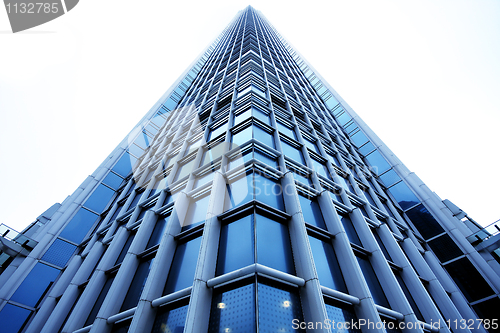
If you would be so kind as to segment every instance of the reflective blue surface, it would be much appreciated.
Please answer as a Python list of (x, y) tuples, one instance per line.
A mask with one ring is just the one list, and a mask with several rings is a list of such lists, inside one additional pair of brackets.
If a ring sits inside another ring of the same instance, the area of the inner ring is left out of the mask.
[(254, 175), (254, 183), (255, 199), (273, 207), (280, 210), (284, 210), (283, 195), (281, 185), (279, 181), (267, 178), (260, 174), (256, 172)]
[(210, 198), (210, 195), (206, 195), (205, 197), (199, 198), (195, 201), (194, 201), (189, 205), (183, 225), (183, 231), (191, 228), (204, 222), (207, 214), (208, 206)]
[(126, 152), (115, 165), (112, 169), (114, 171), (123, 177), (126, 177), (132, 170), (133, 165), (134, 165), (138, 159)]
[(376, 275), (368, 259), (361, 258), (357, 256), (357, 259), (364, 276), (369, 288), (375, 303), (385, 307), (390, 308), (389, 304), (385, 296), (384, 292)]
[(295, 274), (295, 273), (289, 235), (287, 226), (281, 223), (272, 220), (264, 216), (256, 214), (255, 219), (256, 217), (256, 227), (257, 233), (256, 237), (257, 245), (257, 262), (266, 266), (291, 274)]
[(183, 333), (188, 309), (188, 305), (186, 305), (181, 307), (173, 309), (167, 310), (159, 309), (157, 314), (155, 320), (151, 333), (167, 333), (165, 332), (174, 333)]
[(135, 236), (135, 233), (130, 233), (129, 237), (128, 237), (126, 242), (121, 250), (121, 251), (115, 263), (115, 265), (119, 264), (122, 262), (126, 255)]
[(254, 263), (254, 238), (255, 238), (253, 222), (253, 215), (249, 215), (239, 220), (222, 226), (216, 274), (219, 275), (230, 272)]
[(67, 239), (78, 244), (82, 241), (84, 237), (88, 232), (99, 216), (83, 208), (80, 208), (73, 218), (63, 230), (60, 235), (60, 237)]
[(437, 235), (444, 232), (444, 230), (438, 222), (423, 205), (424, 204), (420, 204), (415, 207), (405, 212), (424, 239), (428, 239)]
[(216, 293), (213, 298), (212, 302), (208, 333), (218, 333), (235, 332), (242, 333), (256, 333), (255, 302), (255, 284), (250, 284), (245, 286), (221, 293)]
[(137, 306), (141, 294), (143, 290), (153, 262), (154, 262), (154, 258), (149, 259), (149, 260), (141, 262), (138, 267), (134, 275), (134, 277), (126, 295), (125, 299), (123, 303), (120, 311), (124, 311)]
[(307, 198), (299, 194), (299, 200), (302, 212), (305, 222), (313, 225), (326, 230), (326, 226), (320, 209), (318, 203)]
[(368, 162), (371, 166), (371, 170), (377, 174), (380, 174), (384, 172), (389, 169), (390, 169), (390, 165), (388, 163), (378, 150), (376, 150), (371, 153), (365, 157)]
[(112, 188), (116, 190), (117, 189), (119, 188), (123, 181), (123, 178), (111, 172), (109, 172), (107, 176), (104, 178), (103, 183), (104, 183)]
[(33, 307), (35, 307), (40, 299), (50, 288), (59, 274), (60, 270), (41, 263), (37, 263), (18, 288), (11, 298), (10, 300)]
[(303, 165), (305, 164), (303, 156), (301, 151), (287, 143), (282, 140), (281, 143), (283, 154), (292, 160)]
[(156, 224), (148, 242), (146, 248), (149, 248), (159, 244), (162, 238), (167, 224), (170, 218), (170, 215), (165, 217), (160, 217), (156, 223)]
[(18, 333), (18, 332), (24, 324), (24, 323), (28, 318), (31, 314), (31, 311), (11, 304), (6, 304), (0, 312), (1, 332), (4, 333)]
[(329, 288), (347, 293), (347, 289), (335, 254), (332, 245), (309, 235), (309, 240), (315, 264), (319, 279), (321, 285)]
[(352, 222), (348, 216), (341, 216), (341, 221), (343, 225), (349, 240), (351, 242), (357, 245), (362, 246), (361, 242), (356, 231)]
[(359, 320), (353, 310), (328, 304), (325, 304), (327, 315), (329, 320), (335, 322), (332, 325), (331, 333), (361, 333), (361, 329), (349, 327), (349, 329), (342, 328), (342, 326), (339, 326), (340, 324), (356, 322)]
[(85, 323), (85, 327), (93, 323), (101, 307), (110, 288), (114, 280), (115, 276), (113, 275), (108, 278), (105, 283), (95, 303), (94, 304), (92, 309)]
[(41, 259), (55, 265), (60, 267), (64, 267), (73, 254), (76, 249), (76, 246), (69, 243), (60, 239), (56, 239), (54, 242), (45, 253)]
[(259, 311), (258, 320), (259, 332), (304, 332), (304, 330), (297, 329), (293, 329), (292, 321), (298, 318), (299, 322), (303, 321), (301, 304), (299, 296), (296, 293), (272, 287), (258, 282), (258, 303)]
[(193, 283), (194, 277), (201, 241), (201, 236), (186, 243), (182, 243), (178, 245), (175, 253), (163, 294), (165, 295), (191, 286)]
[(100, 184), (87, 200), (84, 204), (84, 206), (98, 213), (102, 213), (115, 193), (115, 191), (102, 184)]
[(411, 207), (419, 203), (420, 201), (405, 183), (402, 181), (389, 188), (390, 193), (392, 194), (403, 210)]

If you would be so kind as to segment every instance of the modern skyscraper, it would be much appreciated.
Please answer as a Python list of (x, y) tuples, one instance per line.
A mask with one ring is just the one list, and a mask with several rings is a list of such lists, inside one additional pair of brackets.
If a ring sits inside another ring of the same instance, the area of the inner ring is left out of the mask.
[(250, 7), (239, 13), (217, 39), (191, 66), (89, 178), (66, 201), (43, 214), (21, 234), (29, 239), (21, 242), (17, 235), (2, 249), (4, 258), (0, 280), (0, 318), (2, 332), (287, 332), (300, 331), (337, 332), (340, 326), (351, 332), (483, 332), (497, 329), (500, 283), (500, 264), (494, 256), (494, 244), (480, 254), (466, 238), (482, 229), (449, 201), (444, 202), (409, 171), (361, 119), (260, 14)]

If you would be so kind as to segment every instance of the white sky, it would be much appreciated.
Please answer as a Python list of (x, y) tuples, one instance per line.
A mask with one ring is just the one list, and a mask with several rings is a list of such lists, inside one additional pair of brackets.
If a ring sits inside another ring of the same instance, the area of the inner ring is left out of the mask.
[[(499, 219), (498, 137), (496, 130), (500, 122), (500, 2), (495, 0), (451, 1), (424, 0), (418, 1), (267, 1), (252, 2), (337, 91), (409, 168), (443, 199), (448, 198), (484, 226)], [(95, 169), (196, 57), (249, 2), (239, 1), (177, 1), (83, 0), (69, 13), (51, 22), (22, 33), (12, 34), (5, 11), (0, 10), (0, 167), (3, 183), (0, 193), (1, 222), (20, 231), (55, 202), (63, 202)]]

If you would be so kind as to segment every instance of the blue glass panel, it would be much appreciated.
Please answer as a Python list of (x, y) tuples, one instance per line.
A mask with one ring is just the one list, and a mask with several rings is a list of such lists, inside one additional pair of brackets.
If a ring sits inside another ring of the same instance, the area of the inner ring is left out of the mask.
[(124, 311), (132, 308), (137, 306), (141, 294), (143, 290), (152, 265), (154, 261), (154, 258), (141, 262), (138, 267), (134, 275), (133, 279), (126, 295), (120, 311)]
[(99, 216), (93, 213), (83, 208), (80, 208), (73, 218), (63, 230), (59, 236), (75, 243), (80, 243), (89, 230), (95, 222), (98, 217)]
[(368, 141), (368, 139), (365, 134), (361, 131), (358, 131), (358, 132), (350, 137), (352, 142), (358, 147), (360, 147)]
[(495, 294), (495, 293), (475, 267), (466, 256), (447, 264), (444, 266), (447, 271), (469, 302), (471, 302), (479, 300)]
[(352, 119), (350, 115), (348, 115), (346, 111), (339, 116), (335, 118), (337, 118), (337, 122), (342, 126), (343, 126), (349, 122)]
[(247, 111), (242, 112), (235, 116), (234, 125), (237, 125), (248, 119), (252, 116), (251, 111), (250, 109), (246, 110)]
[(138, 146), (134, 144), (131, 144), (128, 149), (129, 152), (133, 155), (137, 157), (139, 157), (143, 155), (144, 154), (144, 150)]
[(359, 153), (363, 155), (366, 155), (371, 152), (375, 149), (375, 146), (370, 142), (366, 143), (366, 144), (359, 148)]
[(172, 98), (169, 98), (168, 100), (163, 103), (166, 108), (171, 111), (175, 109), (177, 105), (177, 101), (176, 103)]
[(188, 242), (179, 244), (177, 247), (164, 291), (164, 295), (192, 286), (201, 242), (201, 236)]
[(61, 271), (59, 270), (41, 263), (37, 263), (18, 288), (11, 298), (10, 300), (33, 307), (35, 307), (43, 295), (47, 292)]
[(115, 265), (122, 263), (135, 236), (135, 233), (131, 233), (127, 239), (127, 240), (122, 249), (115, 263)]
[(227, 186), (228, 192), (228, 198), (230, 201), (230, 207), (236, 207), (249, 201), (253, 200), (253, 191), (252, 174), (248, 174), (240, 178), (231, 180)]
[(253, 108), (252, 110), (252, 114), (253, 116), (266, 124), (270, 125), (270, 119), (269, 115), (268, 115), (263, 112), (258, 110), (259, 109)]
[(287, 226), (260, 215), (256, 215), (257, 245), (257, 262), (266, 266), (291, 274), (295, 274), (295, 273), (289, 235)]
[(166, 121), (167, 120), (163, 117), (157, 114), (154, 118), (150, 119), (152, 120), (150, 121), (158, 127), (161, 128), (164, 124)]
[(266, 154), (259, 152), (261, 151), (256, 150), (254, 153), (254, 158), (262, 162), (268, 166), (275, 168), (277, 167), (277, 163), (276, 159)]
[(64, 267), (73, 254), (76, 249), (76, 246), (64, 241), (60, 239), (56, 239), (54, 242), (45, 253), (41, 259), (55, 265), (60, 267)]
[(226, 133), (227, 127), (227, 123), (225, 123), (216, 128), (212, 129), (208, 138), (208, 140), (214, 139), (215, 138), (222, 134)]
[(358, 257), (356, 257), (360, 266), (373, 298), (375, 303), (385, 307), (390, 308), (389, 304), (387, 300), (377, 277), (372, 267), (370, 262), (366, 259)]
[(110, 276), (106, 281), (88, 317), (85, 323), (85, 326), (91, 325), (94, 321), (101, 307), (114, 280), (115, 276)]
[(372, 197), (368, 191), (363, 191), (363, 193), (367, 201), (372, 205), (376, 207), (378, 206), (376, 204)]
[(309, 236), (309, 240), (319, 280), (322, 286), (347, 293), (347, 289), (335, 254), (332, 245), (313, 237)]
[(341, 216), (341, 221), (343, 225), (349, 240), (351, 242), (357, 245), (362, 246), (361, 242), (354, 227), (350, 218), (346, 216)]
[(252, 221), (254, 215), (249, 215), (237, 221), (222, 226), (219, 253), (217, 265), (217, 275), (227, 273), (254, 263), (254, 229)]
[(117, 189), (119, 188), (123, 181), (123, 178), (111, 172), (109, 172), (107, 176), (104, 178), (103, 183), (104, 183), (109, 186), (116, 190)]
[(193, 202), (192, 202), (188, 208), (182, 230), (186, 230), (202, 223), (205, 222), (206, 217), (208, 209), (209, 199), (210, 201), (210, 195), (200, 198)]
[(312, 142), (307, 139), (304, 138), (304, 142), (305, 146), (314, 152), (318, 154), (320, 154), (319, 150), (316, 144), (317, 143)]
[(318, 204), (316, 201), (312, 201), (305, 197), (299, 194), (299, 200), (302, 212), (305, 222), (309, 223), (320, 228), (326, 229), (325, 223)]
[(376, 150), (371, 153), (365, 157), (371, 167), (371, 170), (377, 174), (380, 174), (384, 172), (389, 169), (390, 169), (390, 165), (389, 164), (381, 154), (379, 151)]
[(338, 101), (332, 96), (330, 96), (330, 98), (325, 100), (325, 103), (330, 110), (338, 104)]
[(195, 160), (195, 157), (188, 162), (182, 165), (180, 165), (176, 175), (175, 180), (177, 180), (181, 179), (190, 174), (193, 169)]
[(299, 296), (295, 293), (279, 289), (260, 283), (258, 283), (258, 300), (259, 316), (258, 320), (259, 332), (287, 332), (291, 333), (300, 332), (305, 332), (305, 330), (298, 329), (294, 329), (291, 324), (294, 320), (303, 321), (301, 304)]
[(345, 323), (354, 323), (358, 322), (357, 316), (355, 314), (353, 310), (339, 307), (329, 304), (325, 304), (327, 314), (328, 318), (332, 323), (332, 333), (361, 333), (361, 330), (355, 327), (356, 328), (349, 327), (349, 329), (345, 329), (345, 327), (337, 326)]
[(135, 192), (135, 196), (128, 208), (128, 210), (135, 208), (141, 199), (142, 196), (144, 192)]
[(401, 179), (394, 170), (395, 169), (391, 169), (383, 174), (379, 177), (382, 181), (386, 187), (389, 187), (395, 183), (401, 180)]
[(100, 213), (104, 210), (115, 193), (115, 191), (102, 184), (100, 184), (87, 200), (84, 204), (84, 206), (98, 213)]
[(155, 320), (151, 333), (167, 333), (165, 332), (174, 333), (183, 333), (188, 309), (188, 304), (179, 308), (166, 310), (160, 309), (157, 314)]
[(277, 209), (282, 210), (284, 209), (282, 188), (280, 182), (269, 179), (258, 173), (254, 173), (254, 179), (255, 199)]
[(31, 314), (31, 311), (11, 304), (6, 304), (0, 312), (0, 320), (2, 328), (2, 333), (18, 333)]
[(277, 122), (277, 127), (280, 132), (296, 140), (296, 135), (294, 131), (288, 127), (284, 125), (278, 121)]
[(312, 166), (314, 170), (315, 171), (320, 175), (328, 179), (332, 179), (331, 178), (327, 169), (325, 165), (313, 159), (311, 159), (312, 163)]
[(160, 217), (156, 223), (155, 227), (150, 238), (146, 247), (147, 248), (149, 248), (159, 244), (162, 238), (167, 224), (170, 218), (170, 215), (165, 217)]
[(241, 333), (256, 333), (255, 285), (251, 284), (236, 289), (220, 293), (214, 295), (211, 308), (208, 333), (236, 332)]
[(403, 181), (389, 188), (390, 193), (392, 194), (403, 210), (411, 207), (419, 203), (419, 200), (406, 184)]
[(270, 147), (275, 148), (274, 139), (273, 135), (264, 130), (258, 126), (253, 125), (253, 137), (257, 140)]
[(281, 141), (281, 143), (283, 154), (292, 160), (299, 163), (303, 165), (305, 164), (303, 156), (301, 151), (298, 149), (283, 141)]
[(233, 135), (232, 142), (234, 144), (241, 146), (246, 142), (251, 139), (252, 139), (252, 126), (249, 126), (243, 130)]
[(115, 172), (124, 177), (126, 177), (131, 171), (137, 160), (135, 157), (126, 152), (123, 155), (118, 161), (112, 169)]

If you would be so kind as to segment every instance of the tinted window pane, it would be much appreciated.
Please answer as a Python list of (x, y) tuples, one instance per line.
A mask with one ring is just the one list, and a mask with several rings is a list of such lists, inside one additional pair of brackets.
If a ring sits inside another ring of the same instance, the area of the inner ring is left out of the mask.
[(309, 223), (313, 225), (321, 228), (326, 229), (325, 223), (322, 216), (319, 206), (316, 201), (312, 201), (307, 198), (303, 196), (299, 195), (299, 200), (305, 222)]
[(257, 262), (275, 269), (288, 273), (295, 274), (289, 235), (287, 226), (260, 215), (256, 215), (257, 245)]
[(283, 152), (283, 154), (292, 160), (301, 164), (304, 164), (304, 159), (300, 150), (283, 141), (281, 141), (282, 148)]
[(337, 259), (333, 250), (332, 245), (313, 237), (309, 236), (309, 240), (316, 268), (321, 285), (329, 288), (347, 293), (347, 289), (344, 282)]
[(119, 256), (116, 261), (115, 265), (119, 264), (119, 263), (123, 262), (124, 259), (133, 240), (135, 236), (135, 233), (131, 233), (128, 238), (124, 246), (121, 251)]
[(268, 115), (256, 109), (252, 109), (252, 113), (254, 117), (269, 125), (270, 123), (270, 119)]
[(275, 158), (273, 158), (266, 154), (262, 153), (257, 150), (254, 153), (254, 158), (258, 160), (271, 167), (277, 168), (277, 163)]
[(381, 286), (373, 269), (370, 262), (366, 259), (357, 257), (358, 262), (362, 271), (371, 293), (375, 303), (382, 306), (389, 308), (390, 307)]
[(413, 224), (418, 230), (424, 239), (428, 239), (437, 235), (444, 232), (444, 230), (440, 225), (423, 205), (419, 203), (419, 205), (413, 208), (406, 212), (407, 215), (410, 219)]
[(253, 125), (253, 129), (254, 129), (253, 137), (257, 140), (270, 147), (274, 148), (275, 146), (274, 142), (274, 138), (272, 134), (265, 131), (258, 126)]
[(137, 306), (141, 294), (144, 288), (146, 281), (153, 262), (154, 258), (149, 259), (149, 260), (141, 262), (138, 267), (123, 303), (120, 311), (124, 311), (132, 308)]
[(252, 139), (252, 126), (250, 126), (239, 132), (233, 135), (233, 139), (232, 140), (233, 144), (235, 144), (241, 146), (246, 142), (251, 139)]
[(18, 288), (11, 298), (12, 301), (18, 302), (32, 307), (36, 306), (40, 299), (49, 289), (52, 285), (59, 274), (60, 270), (41, 263), (37, 263)]
[(228, 192), (228, 198), (230, 201), (230, 207), (236, 207), (249, 201), (253, 200), (253, 193), (252, 174), (248, 174), (236, 179), (230, 180), (227, 186)]
[[(215, 294), (212, 301), (208, 333), (232, 332), (245, 333), (256, 333), (255, 302), (255, 287), (253, 283), (233, 290)], [(289, 323), (286, 327), (290, 326)]]
[(281, 184), (277, 181), (266, 178), (258, 173), (254, 173), (254, 177), (255, 199), (260, 201), (272, 207), (282, 210), (284, 209)]
[(390, 166), (383, 156), (381, 155), (379, 151), (376, 150), (371, 153), (365, 157), (371, 166), (371, 170), (373, 170), (376, 174), (380, 174), (389, 169), (391, 167)]
[(165, 217), (159, 218), (155, 226), (151, 236), (146, 247), (147, 248), (149, 248), (159, 244), (163, 236), (165, 228), (170, 217), (170, 215)]
[(93, 323), (97, 315), (112, 284), (114, 280), (115, 276), (112, 276), (107, 279), (95, 303), (85, 323), (85, 327)]
[(104, 178), (103, 183), (104, 183), (109, 186), (116, 190), (117, 189), (119, 188), (123, 181), (123, 178), (111, 172)]
[(210, 196), (208, 195), (198, 199), (190, 204), (188, 208), (182, 230), (186, 230), (200, 224), (204, 222), (207, 214), (208, 207)]
[(295, 330), (291, 324), (294, 319), (298, 319), (300, 323), (303, 321), (301, 304), (299, 296), (295, 293), (271, 287), (264, 284), (258, 283), (258, 295), (259, 319), (258, 317), (259, 332), (306, 332), (303, 330)]
[(448, 272), (469, 302), (475, 301), (486, 297), (495, 293), (494, 292), (474, 266), (469, 260), (468, 258), (463, 258), (454, 261), (444, 266)]
[(164, 294), (168, 294), (188, 287), (192, 286), (199, 252), (201, 241), (201, 236), (186, 243), (182, 243), (178, 245), (175, 253), (167, 282), (165, 287)]
[[(327, 315), (329, 320), (335, 322), (332, 326), (338, 323), (348, 323), (357, 322), (358, 320), (353, 310), (343, 308), (328, 304), (325, 304), (326, 308)], [(360, 329), (350, 327), (349, 329), (343, 330), (333, 330), (332, 332), (362, 333)]]
[(132, 166), (136, 163), (137, 159), (133, 156), (126, 152), (115, 165), (112, 169), (114, 171), (123, 177), (125, 177), (131, 172), (132, 168)]
[(449, 235), (445, 234), (433, 240), (428, 242), (428, 244), (441, 262), (445, 262), (457, 257), (463, 254), (463, 253)]
[(405, 210), (419, 203), (419, 200), (406, 184), (403, 182), (401, 182), (389, 188), (389, 190), (404, 211)]
[(354, 227), (350, 218), (346, 216), (341, 216), (341, 221), (343, 225), (347, 235), (350, 242), (360, 246), (362, 246), (361, 242)]
[(132, 209), (137, 206), (138, 203), (140, 202), (142, 195), (145, 192), (135, 192), (135, 196), (128, 208), (129, 210)]
[(296, 139), (296, 136), (294, 131), (290, 128), (286, 126), (279, 122), (277, 122), (277, 127), (280, 132), (290, 137), (291, 138)]
[(252, 221), (254, 215), (249, 215), (237, 221), (222, 226), (218, 260), (217, 267), (217, 275), (227, 273), (254, 263), (254, 229)]
[(54, 242), (45, 253), (41, 259), (60, 267), (64, 267), (73, 254), (76, 248), (76, 246), (57, 238)]
[(21, 328), (30, 315), (32, 311), (10, 304), (6, 304), (4, 308), (0, 312), (0, 320), (2, 327), (2, 332), (7, 333), (17, 333)]
[(80, 243), (83, 239), (98, 217), (99, 216), (83, 208), (80, 208), (79, 210), (68, 224), (63, 230), (60, 235), (60, 237), (64, 238), (76, 243)]
[(184, 332), (184, 327), (188, 309), (188, 305), (187, 305), (174, 309), (162, 309), (161, 307), (156, 316), (152, 331), (152, 333), (164, 333), (168, 332), (173, 333), (180, 333)]

